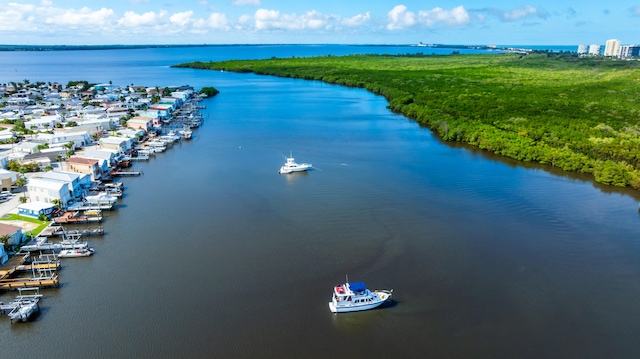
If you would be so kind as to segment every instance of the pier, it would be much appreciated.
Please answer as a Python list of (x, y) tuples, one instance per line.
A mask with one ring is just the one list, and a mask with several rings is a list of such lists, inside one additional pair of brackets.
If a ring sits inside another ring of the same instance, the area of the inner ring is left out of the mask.
[[(67, 211), (62, 215), (58, 217), (54, 218), (54, 222), (58, 224), (69, 223), (81, 224), (90, 223), (98, 223), (102, 221), (102, 215), (100, 210), (90, 209), (92, 210), (86, 210), (84, 215), (80, 215), (78, 211)], [(57, 229), (49, 227), (42, 232), (56, 231)], [(57, 235), (56, 233), (52, 233), (53, 236)], [(47, 236), (47, 233), (41, 235)], [(58, 235), (62, 235), (61, 233)]]
[(109, 173), (113, 176), (139, 176), (143, 173), (140, 171), (124, 171), (116, 170)]

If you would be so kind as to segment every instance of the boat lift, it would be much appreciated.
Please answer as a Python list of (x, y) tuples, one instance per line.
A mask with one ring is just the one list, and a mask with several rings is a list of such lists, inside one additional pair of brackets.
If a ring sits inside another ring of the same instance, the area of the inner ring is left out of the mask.
[(39, 302), (42, 296), (39, 291), (39, 288), (35, 287), (29, 287), (27, 288), (19, 288), (19, 295), (11, 302), (6, 304), (0, 303), (0, 313), (8, 315), (11, 321), (11, 324), (19, 320), (23, 322), (27, 322), (32, 315), (40, 310), (39, 306)]

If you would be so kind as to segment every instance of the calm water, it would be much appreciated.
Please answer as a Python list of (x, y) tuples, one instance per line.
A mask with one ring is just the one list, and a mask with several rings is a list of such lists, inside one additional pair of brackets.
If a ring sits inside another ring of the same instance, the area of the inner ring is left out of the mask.
[[(265, 48), (228, 47), (211, 49), (106, 51), (66, 53), (3, 53), (0, 62), (25, 68), (17, 80), (66, 82), (71, 79), (151, 85), (183, 84), (216, 86), (222, 93), (206, 102), (207, 123), (196, 131), (195, 137), (138, 166), (145, 176), (124, 179), (127, 194), (104, 222), (106, 237), (89, 239), (97, 254), (90, 258), (64, 260), (60, 288), (45, 290), (41, 313), (34, 322), (10, 325), (7, 318), (0, 319), (0, 345), (6, 358), (46, 356), (58, 358), (114, 357), (327, 358), (393, 357), (472, 358), (636, 358), (640, 353), (640, 244), (640, 217), (635, 193), (600, 187), (587, 179), (531, 165), (527, 167), (460, 146), (444, 144), (413, 122), (388, 111), (384, 99), (360, 90), (298, 80), (167, 68), (171, 63), (208, 58), (285, 56), (323, 54), (336, 48), (306, 47)], [(327, 308), (332, 286), (343, 281), (347, 273), (351, 280), (364, 280), (370, 288), (394, 288), (394, 303), (385, 309), (334, 316)], [(316, 169), (308, 173), (281, 176), (277, 172), (290, 150), (298, 161), (311, 162)], [(0, 67), (0, 82), (12, 81), (4, 65)]]

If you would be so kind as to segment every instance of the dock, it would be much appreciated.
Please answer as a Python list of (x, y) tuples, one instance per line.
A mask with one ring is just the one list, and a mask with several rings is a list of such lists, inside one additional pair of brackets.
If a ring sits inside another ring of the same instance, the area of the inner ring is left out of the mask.
[(0, 289), (5, 290), (16, 290), (22, 288), (39, 287), (37, 288), (55, 287), (59, 286), (59, 279), (57, 274), (56, 274), (48, 278), (18, 278), (0, 279)]
[[(54, 218), (54, 222), (59, 224), (66, 223), (74, 223), (78, 224), (89, 223), (102, 222), (102, 215), (100, 210), (85, 210), (85, 215), (80, 215), (80, 212), (77, 210), (72, 211), (67, 211), (62, 215), (58, 217)], [(81, 205), (81, 207), (77, 209), (83, 209)]]
[(125, 171), (115, 170), (117, 171), (112, 171), (110, 174), (113, 176), (122, 176), (120, 177), (127, 176), (139, 176), (143, 173), (140, 171)]

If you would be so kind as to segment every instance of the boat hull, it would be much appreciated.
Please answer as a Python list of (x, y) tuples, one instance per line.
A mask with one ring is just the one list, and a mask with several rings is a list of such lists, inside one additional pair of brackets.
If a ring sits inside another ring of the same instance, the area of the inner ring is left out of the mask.
[(64, 258), (83, 257), (89, 256), (93, 254), (94, 253), (93, 249), (89, 248), (91, 249), (74, 249), (62, 250), (58, 255), (58, 257)]
[(329, 307), (331, 312), (336, 313), (340, 313), (362, 311), (367, 310), (374, 309), (380, 306), (391, 299), (391, 291), (374, 291), (372, 297), (370, 297), (373, 301), (365, 303), (343, 302), (339, 302), (334, 299), (329, 303)]

